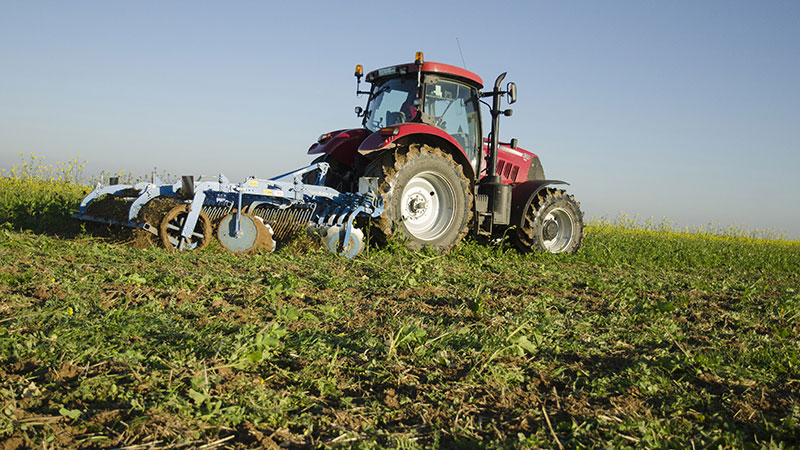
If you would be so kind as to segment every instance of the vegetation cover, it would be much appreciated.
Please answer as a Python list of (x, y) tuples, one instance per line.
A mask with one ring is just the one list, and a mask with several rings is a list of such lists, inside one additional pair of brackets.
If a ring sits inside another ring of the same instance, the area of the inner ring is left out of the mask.
[(29, 172), (29, 176), (5, 173), (0, 182), (0, 436), (1, 448), (267, 448), (292, 447), (417, 448), (749, 447), (788, 448), (800, 442), (800, 243), (721, 234), (675, 232), (667, 226), (596, 223), (587, 228), (584, 247), (577, 255), (521, 254), (502, 244), (488, 245), (467, 241), (446, 255), (397, 247), (374, 248), (353, 261), (335, 256), (303, 237), (272, 253), (237, 256), (213, 246), (201, 252), (172, 253), (158, 247), (139, 249), (123, 244), (129, 235), (96, 233), (69, 219), (87, 189), (74, 181)]

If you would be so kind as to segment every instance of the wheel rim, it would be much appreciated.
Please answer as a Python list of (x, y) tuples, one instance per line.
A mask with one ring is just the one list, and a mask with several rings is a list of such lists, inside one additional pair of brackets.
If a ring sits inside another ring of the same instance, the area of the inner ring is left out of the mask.
[(423, 172), (413, 177), (406, 185), (401, 196), (401, 216), (405, 227), (412, 236), (420, 240), (428, 241), (437, 239), (449, 229), (455, 217), (455, 190), (447, 180), (435, 172)]
[(575, 219), (570, 212), (563, 208), (554, 208), (548, 212), (542, 223), (542, 232), (543, 244), (546, 250), (552, 253), (559, 253), (568, 247), (573, 239)]

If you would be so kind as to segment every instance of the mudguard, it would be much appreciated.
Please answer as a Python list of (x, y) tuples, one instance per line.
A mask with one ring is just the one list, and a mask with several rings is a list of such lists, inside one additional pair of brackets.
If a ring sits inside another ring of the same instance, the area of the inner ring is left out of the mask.
[(324, 134), (309, 148), (307, 154), (326, 154), (331, 156), (343, 164), (352, 167), (354, 163), (355, 156), (359, 147), (367, 136), (369, 132), (365, 129), (361, 128), (353, 129), (338, 130)]
[(427, 136), (434, 136), (442, 139), (453, 145), (466, 159), (466, 153), (462, 146), (450, 135), (439, 128), (429, 125), (421, 123), (405, 123), (385, 128), (372, 134), (362, 142), (358, 149), (359, 153), (366, 154), (385, 148), (395, 141), (405, 137), (417, 134)]
[(381, 129), (373, 133), (362, 142), (358, 149), (358, 153), (365, 155), (394, 147), (399, 142), (404, 143), (410, 141), (421, 142), (440, 147), (446, 151), (449, 146), (453, 159), (462, 166), (465, 174), (469, 180), (474, 177), (474, 170), (461, 144), (445, 131), (433, 126), (421, 123), (404, 123)]
[(545, 187), (551, 185), (570, 185), (567, 182), (559, 180), (529, 180), (515, 185), (512, 189), (511, 221), (510, 225), (521, 226), (523, 215), (537, 194)]

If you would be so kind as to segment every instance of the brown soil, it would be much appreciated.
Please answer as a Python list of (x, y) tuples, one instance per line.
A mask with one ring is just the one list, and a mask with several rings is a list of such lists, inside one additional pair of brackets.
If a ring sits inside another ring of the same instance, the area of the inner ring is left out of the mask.
[[(136, 248), (142, 249), (160, 245), (160, 239), (152, 233), (141, 229), (133, 229), (122, 227), (97, 225), (91, 228), (95, 234), (105, 235), (113, 240), (124, 242)], [(127, 222), (130, 208), (132, 201), (110, 195), (107, 195), (91, 203), (87, 209), (87, 215), (123, 222)], [(174, 199), (168, 198), (156, 198), (144, 205), (136, 216), (138, 221), (148, 223), (157, 230), (165, 214), (176, 205)]]
[(75, 365), (72, 361), (65, 361), (58, 370), (51, 373), (50, 376), (53, 381), (58, 381), (67, 382), (73, 380), (78, 377), (82, 370), (79, 366)]
[(133, 201), (110, 195), (105, 195), (89, 204), (87, 208), (86, 214), (92, 216), (124, 222), (128, 221), (128, 215), (130, 207)]

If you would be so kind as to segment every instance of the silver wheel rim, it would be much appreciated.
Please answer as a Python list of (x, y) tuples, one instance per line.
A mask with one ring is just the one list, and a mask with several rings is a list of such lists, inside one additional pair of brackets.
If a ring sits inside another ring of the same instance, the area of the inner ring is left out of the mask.
[(417, 174), (406, 184), (401, 195), (401, 216), (405, 227), (411, 235), (417, 239), (425, 241), (432, 241), (445, 234), (453, 222), (455, 215), (455, 191), (449, 182), (438, 173), (428, 171)]
[(542, 230), (544, 248), (551, 253), (559, 253), (565, 250), (572, 242), (574, 233), (574, 219), (572, 214), (564, 208), (554, 208), (548, 212), (543, 221)]

